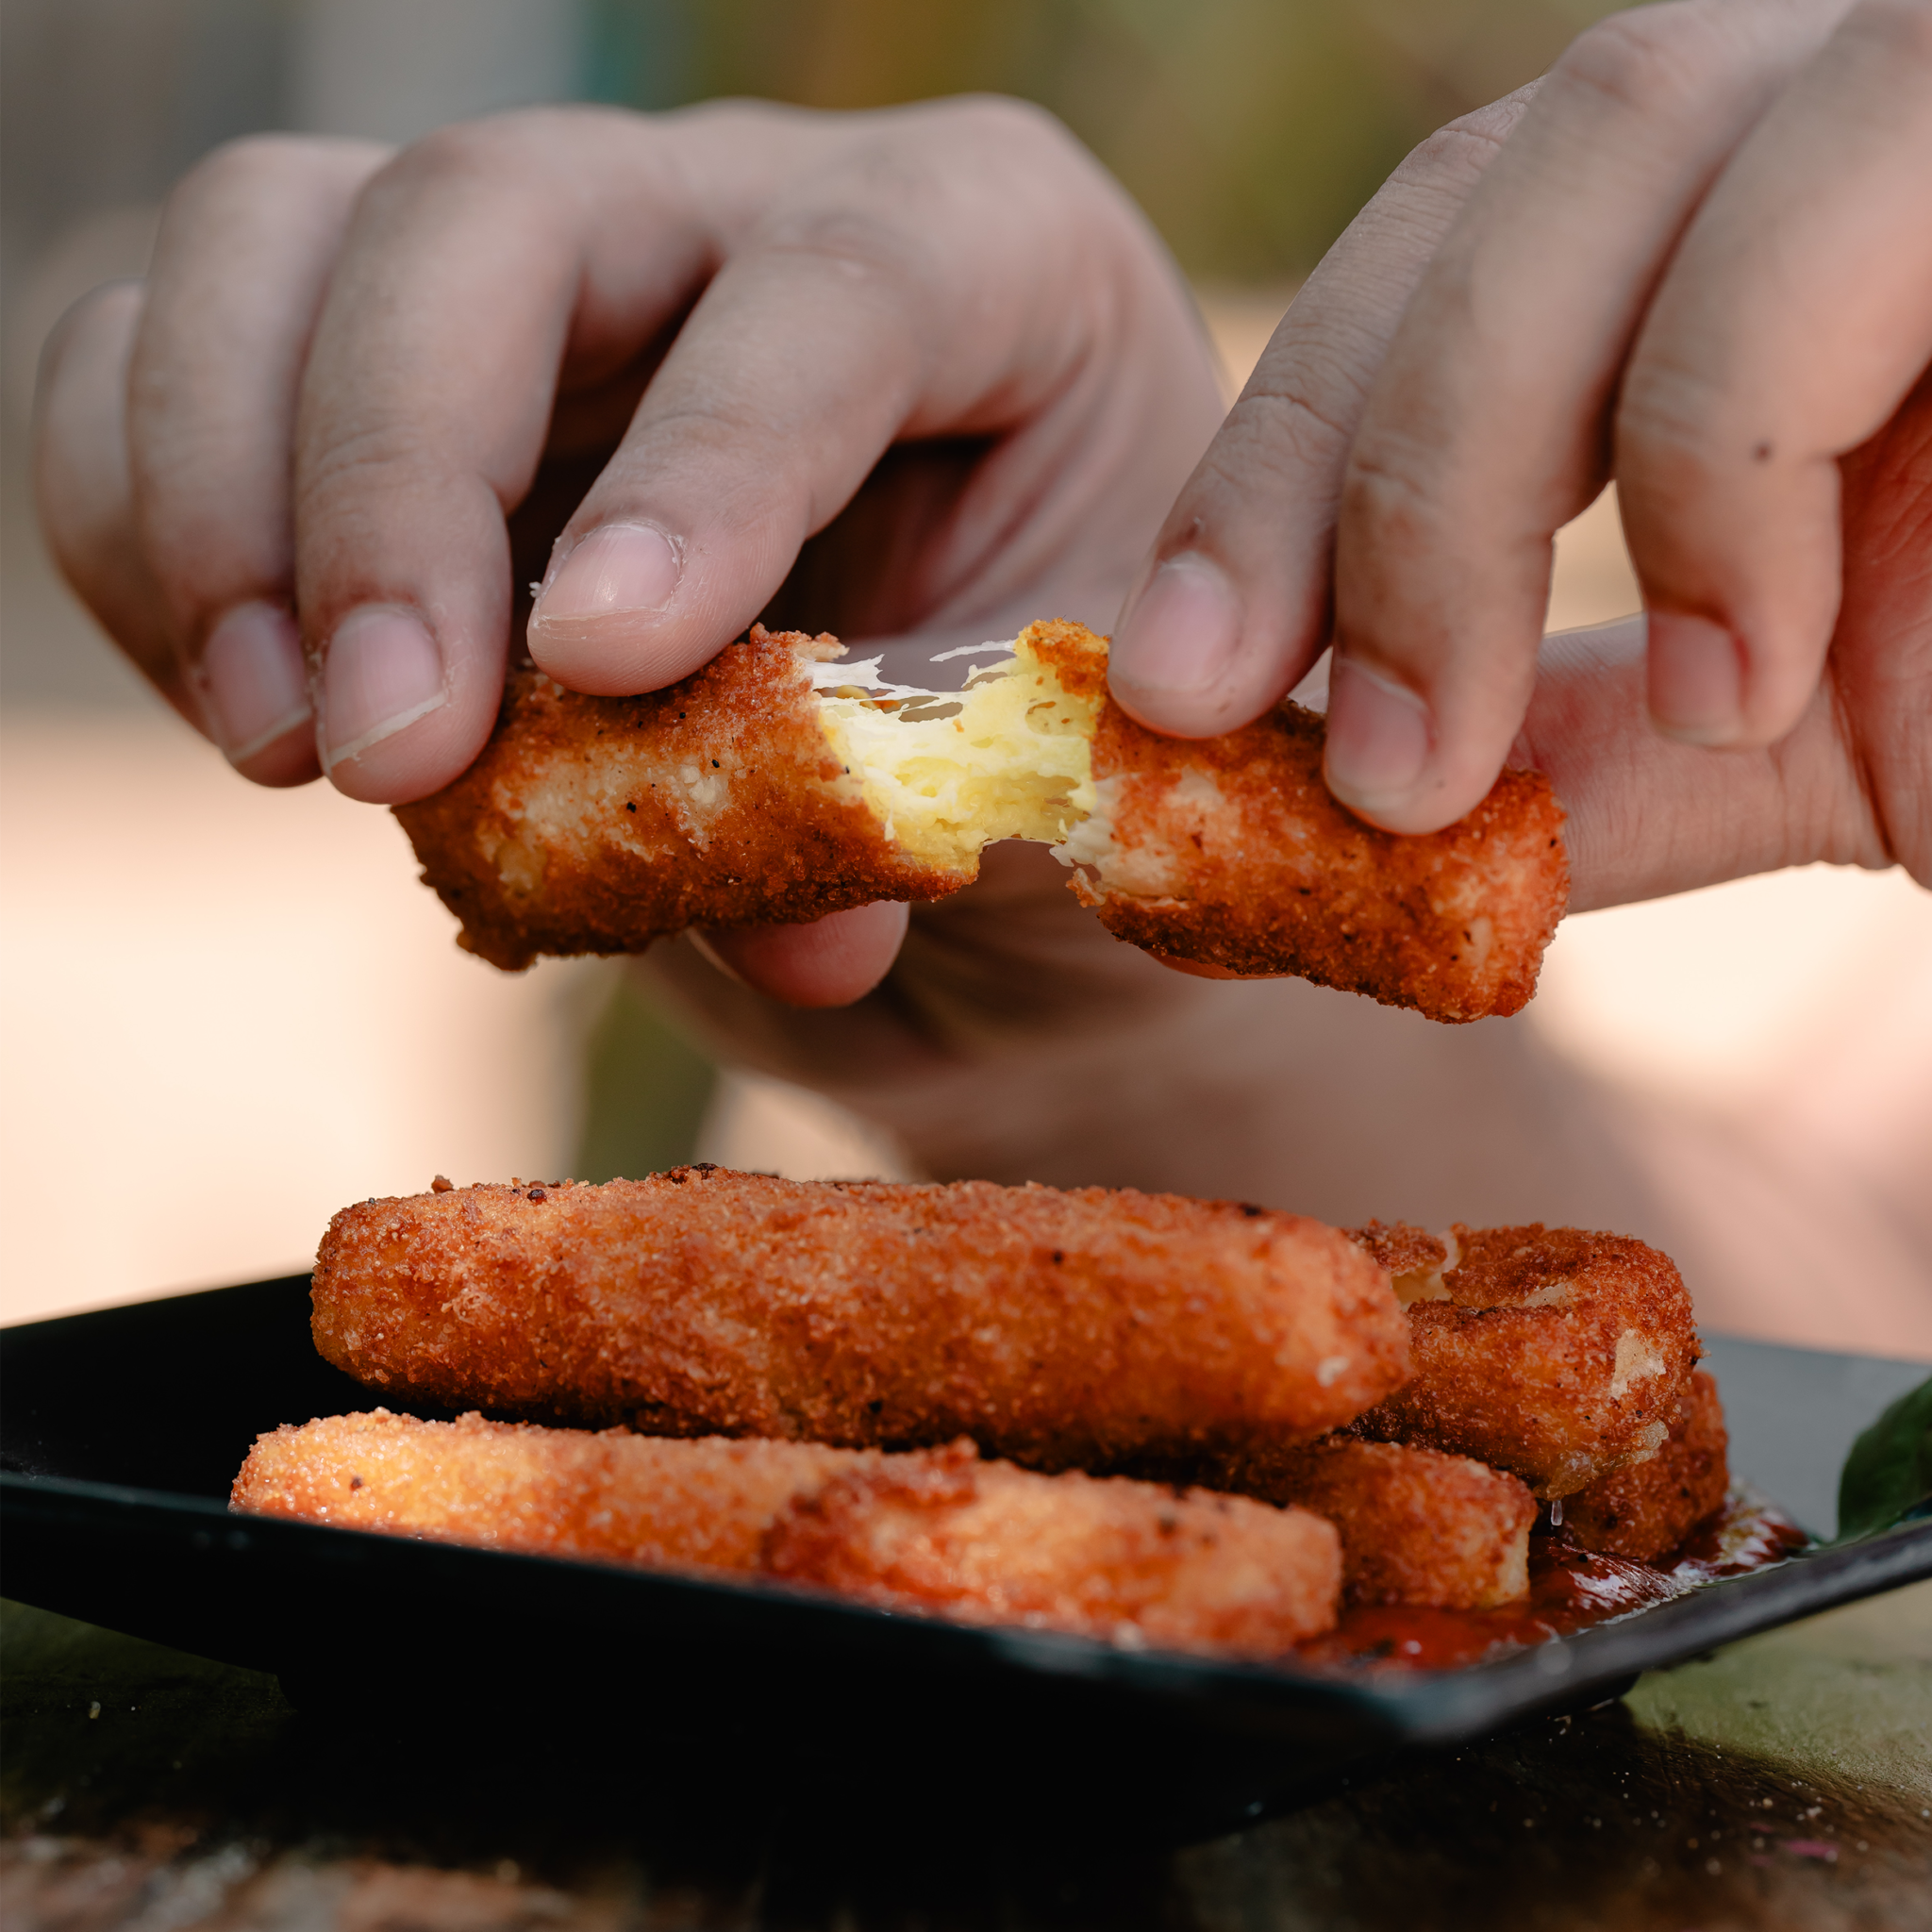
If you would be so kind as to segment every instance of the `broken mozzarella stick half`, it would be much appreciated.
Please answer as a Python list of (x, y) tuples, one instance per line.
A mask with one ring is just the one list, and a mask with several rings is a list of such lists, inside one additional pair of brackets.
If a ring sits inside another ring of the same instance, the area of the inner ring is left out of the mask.
[(1670, 1257), (1632, 1238), (1540, 1224), (1475, 1230), (1457, 1224), (1441, 1238), (1407, 1225), (1371, 1224), (1352, 1235), (1388, 1272), (1410, 1330), (1412, 1374), (1406, 1383), (1352, 1424), (1351, 1434), (1470, 1457), (1520, 1476), (1540, 1500), (1564, 1499), (1619, 1469), (1649, 1460), (1665, 1445), (1701, 1352), (1690, 1294)]
[(396, 809), (430, 884), (461, 924), (461, 944), (500, 968), (519, 970), (540, 955), (641, 953), (655, 939), (696, 926), (801, 923), (876, 900), (930, 901), (972, 883), (985, 844), (1013, 837), (1046, 843), (1072, 871), (1071, 888), (1116, 936), (1159, 956), (1235, 976), (1296, 975), (1455, 1023), (1517, 1011), (1532, 994), (1543, 951), (1568, 902), (1561, 809), (1541, 774), (1511, 769), (1470, 816), (1435, 834), (1402, 838), (1362, 823), (1332, 799), (1321, 776), (1324, 721), (1290, 702), (1227, 737), (1189, 742), (1154, 734), (1128, 718), (1107, 693), (1107, 641), (1075, 623), (1045, 622), (1008, 642), (942, 655), (976, 660), (963, 691), (899, 686), (880, 677), (877, 658), (845, 664), (836, 639), (755, 629), (685, 681), (642, 697), (587, 697), (529, 670), (512, 676), (495, 732), (472, 768), (439, 794)]
[(1346, 1594), (1352, 1604), (1420, 1606), (1459, 1609), (1489, 1608), (1520, 1599), (1529, 1591), (1528, 1541), (1538, 1505), (1521, 1479), (1469, 1457), (1430, 1449), (1337, 1436), (1296, 1450), (1218, 1470), (1208, 1479), (1216, 1487), (1313, 1511), (1334, 1523), (1341, 1538)]
[(1307, 1511), (1118, 1479), (1042, 1475), (979, 1458), (971, 1443), (898, 1456), (790, 1441), (659, 1439), (616, 1430), (596, 1434), (491, 1422), (473, 1414), (440, 1424), (377, 1410), (283, 1427), (258, 1438), (230, 1492), (237, 1510), (544, 1556), (675, 1570), (760, 1574), (870, 1602), (975, 1622), (1062, 1630), (1120, 1643), (1270, 1657), (1334, 1625), (1341, 1581), (1340, 1543), (1332, 1525)]

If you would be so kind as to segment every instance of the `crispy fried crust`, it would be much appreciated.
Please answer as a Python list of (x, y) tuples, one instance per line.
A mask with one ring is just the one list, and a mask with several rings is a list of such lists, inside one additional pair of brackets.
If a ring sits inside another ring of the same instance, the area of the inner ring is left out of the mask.
[(1332, 1525), (1316, 1515), (1241, 1498), (1077, 1474), (1043, 1476), (1003, 1463), (979, 1461), (971, 1441), (939, 1451), (883, 1458), (848, 1472), (786, 1507), (765, 1541), (764, 1566), (770, 1574), (892, 1607), (924, 1608), (977, 1622), (1020, 1624), (1168, 1647), (1214, 1649), (1267, 1657), (1334, 1626), (1341, 1579), (1341, 1544)]
[(755, 628), (750, 636), (673, 688), (634, 698), (591, 697), (569, 691), (533, 670), (511, 677), (494, 733), (474, 765), (438, 794), (395, 809), (430, 885), (461, 924), (460, 944), (504, 970), (521, 970), (541, 954), (638, 953), (657, 938), (697, 924), (798, 923), (874, 901), (943, 897), (970, 881), (975, 872), (924, 864), (903, 854), (830, 756), (808, 677), (811, 664), (837, 652), (836, 641)]
[(534, 1420), (633, 1424), (651, 1433), (755, 1435), (865, 1446), (936, 1444), (968, 1433), (989, 1450), (1043, 1468), (1108, 1466), (1139, 1454), (1182, 1457), (1312, 1439), (1343, 1422), (1397, 1386), (1407, 1370), (1405, 1324), (1383, 1273), (1339, 1232), (1291, 1214), (1128, 1191), (794, 1182), (700, 1167), (602, 1186), (477, 1187), (356, 1205), (333, 1218), (313, 1271), (314, 1340), (325, 1357), (376, 1389)]
[(238, 1509), (538, 1554), (618, 1562), (747, 1570), (757, 1567), (762, 1539), (790, 1500), (872, 1458), (862, 1453), (814, 1444), (759, 1441), (669, 1441), (615, 1430), (595, 1434), (486, 1421), (473, 1412), (452, 1423), (429, 1423), (380, 1409), (281, 1427), (258, 1439), (232, 1487), (231, 1506)]
[(1093, 776), (1111, 826), (1110, 847), (1073, 889), (1116, 936), (1156, 953), (1247, 975), (1293, 974), (1453, 1023), (1515, 1012), (1532, 996), (1542, 954), (1569, 901), (1569, 873), (1561, 831), (1564, 815), (1542, 774), (1508, 769), (1472, 814), (1438, 833), (1404, 838), (1367, 824), (1333, 800), (1321, 775), (1325, 720), (1291, 702), (1225, 737), (1190, 741), (1158, 736), (1108, 702), (1094, 740)]
[(1470, 1458), (1427, 1449), (1337, 1437), (1215, 1476), (1216, 1484), (1280, 1505), (1298, 1505), (1332, 1521), (1341, 1535), (1346, 1590), (1350, 1602), (1482, 1609), (1521, 1598), (1528, 1591), (1528, 1535), (1537, 1514), (1537, 1504), (1520, 1479)]
[[(1353, 1425), (1357, 1435), (1468, 1455), (1521, 1476), (1542, 1499), (1569, 1496), (1611, 1471), (1651, 1456), (1662, 1444), (1700, 1352), (1690, 1298), (1670, 1258), (1632, 1239), (1537, 1225), (1479, 1231), (1456, 1226), (1454, 1264), (1400, 1274), (1394, 1287), (1407, 1307), (1414, 1372), (1407, 1384)], [(1357, 1237), (1387, 1253), (1415, 1231), (1380, 1229)]]
[(1392, 1276), (1398, 1279), (1440, 1271), (1447, 1257), (1446, 1244), (1438, 1237), (1407, 1224), (1386, 1224), (1374, 1220), (1360, 1227), (1349, 1230), (1350, 1237)]
[(1647, 1562), (1677, 1547), (1692, 1528), (1722, 1507), (1728, 1491), (1727, 1434), (1716, 1383), (1709, 1374), (1698, 1370), (1679, 1401), (1677, 1415), (1665, 1443), (1654, 1457), (1615, 1471), (1569, 1498), (1564, 1505), (1564, 1527), (1571, 1540), (1587, 1549)]
[[(541, 954), (632, 953), (690, 925), (801, 923), (870, 901), (936, 899), (972, 881), (977, 868), (931, 865), (907, 856), (829, 752), (809, 679), (813, 663), (838, 655), (836, 640), (754, 630), (691, 677), (661, 692), (628, 698), (587, 698), (530, 670), (511, 677), (494, 733), (471, 770), (434, 797), (395, 808), (430, 884), (461, 924), (460, 944), (502, 968), (519, 970)], [(1091, 838), (1074, 840), (1072, 890), (1119, 938), (1170, 958), (1241, 975), (1292, 974), (1455, 1022), (1516, 1011), (1532, 994), (1542, 952), (1568, 901), (1561, 811), (1541, 774), (1511, 770), (1470, 817), (1436, 835), (1403, 839), (1365, 824), (1334, 802), (1320, 775), (1324, 720), (1291, 704), (1225, 738), (1187, 743), (1146, 731), (1105, 696), (1106, 641), (1074, 623), (1030, 625), (1026, 641), (1071, 695), (1102, 700), (1092, 758), (1103, 804)]]
[(541, 1555), (675, 1569), (758, 1572), (864, 1598), (985, 1623), (1013, 1623), (1163, 1645), (1271, 1656), (1334, 1624), (1341, 1569), (1336, 1532), (1319, 1517), (1246, 1501), (1074, 1474), (1049, 1477), (978, 1459), (972, 1444), (892, 1457), (788, 1441), (654, 1439), (615, 1430), (596, 1435), (463, 1418), (446, 1424), (375, 1411), (286, 1426), (258, 1439), (230, 1493), (235, 1509)]

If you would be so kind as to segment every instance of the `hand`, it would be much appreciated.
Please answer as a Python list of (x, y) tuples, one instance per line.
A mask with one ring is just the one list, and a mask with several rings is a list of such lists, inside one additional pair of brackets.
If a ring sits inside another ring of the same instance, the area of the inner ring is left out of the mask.
[[(1443, 131), (1399, 171), (1301, 294), (1156, 543), (1115, 643), (1114, 690), (1150, 725), (1202, 736), (1251, 719), (1303, 675), (1333, 632), (1327, 778), (1339, 798), (1394, 831), (1429, 831), (1470, 810), (1511, 751), (1547, 765), (1570, 811), (1575, 910), (1811, 858), (1908, 867), (1932, 883), (1932, 8), (1923, 0), (1685, 0), (1610, 18), (1582, 36), (1542, 83)], [(1614, 475), (1649, 617), (1646, 640), (1629, 632), (1538, 657), (1554, 534)]]
[[(685, 676), (760, 615), (911, 650), (1010, 634), (1042, 613), (1102, 621), (1223, 410), (1210, 354), (1185, 291), (1151, 231), (1100, 168), (1043, 115), (1010, 103), (967, 101), (851, 117), (729, 105), (653, 119), (599, 110), (524, 112), (446, 130), (397, 155), (357, 142), (243, 142), (205, 161), (172, 197), (148, 282), (100, 291), (68, 319), (46, 358), (37, 467), (44, 522), (58, 561), (117, 642), (246, 775), (272, 785), (326, 775), (357, 799), (397, 803), (434, 791), (467, 766), (493, 724), (523, 582), (545, 575), (526, 641), (536, 663), (578, 690), (638, 692)], [(807, 1005), (853, 999), (888, 968), (906, 925), (897, 907), (869, 908), (816, 928), (716, 938), (716, 951), (755, 985)]]

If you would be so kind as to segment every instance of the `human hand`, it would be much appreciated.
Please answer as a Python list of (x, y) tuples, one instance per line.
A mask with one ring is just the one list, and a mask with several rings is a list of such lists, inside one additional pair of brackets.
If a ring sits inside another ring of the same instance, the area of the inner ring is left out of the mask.
[[(494, 721), (523, 581), (545, 575), (526, 642), (541, 668), (590, 692), (645, 691), (688, 675), (761, 614), (904, 654), (1012, 633), (1041, 613), (1103, 619), (1222, 412), (1211, 356), (1185, 292), (1152, 232), (1100, 168), (1045, 117), (1011, 103), (966, 101), (853, 117), (724, 105), (653, 119), (597, 110), (524, 112), (446, 130), (396, 156), (358, 142), (243, 142), (197, 168), (171, 201), (149, 281), (100, 291), (69, 318), (47, 358), (38, 457), (42, 513), (57, 558), (118, 643), (253, 779), (295, 784), (324, 773), (354, 798), (400, 803), (438, 790), (470, 763)], [(852, 999), (887, 970), (906, 927), (904, 908), (879, 906), (808, 928), (715, 936), (714, 951), (752, 984), (807, 1006)]]
[[(1682, 0), (1613, 17), (1584, 34), (1542, 83), (1445, 130), (1406, 162), (1301, 294), (1144, 564), (1113, 655), (1116, 695), (1149, 725), (1201, 736), (1245, 723), (1294, 684), (1334, 633), (1326, 774), (1337, 797), (1391, 830), (1430, 831), (1469, 811), (1512, 751), (1546, 766), (1569, 809), (1574, 910), (1812, 858), (1907, 867), (1932, 876), (1932, 7), (1920, 0)], [(1647, 641), (1623, 631), (1538, 656), (1555, 533), (1613, 476), (1649, 616)]]

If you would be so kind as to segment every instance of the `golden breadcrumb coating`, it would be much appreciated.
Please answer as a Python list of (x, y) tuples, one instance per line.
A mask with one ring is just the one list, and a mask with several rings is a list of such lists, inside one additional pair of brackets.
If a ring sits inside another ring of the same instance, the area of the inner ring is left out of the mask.
[(474, 766), (442, 792), (397, 810), (429, 882), (462, 924), (462, 944), (503, 968), (521, 968), (540, 954), (637, 952), (688, 925), (798, 923), (876, 899), (934, 899), (973, 880), (983, 843), (1009, 836), (1046, 841), (1074, 869), (1070, 887), (1116, 936), (1165, 957), (1241, 975), (1293, 974), (1457, 1023), (1518, 1009), (1532, 994), (1542, 952), (1568, 901), (1561, 812), (1541, 774), (1510, 770), (1472, 815), (1439, 833), (1405, 839), (1366, 824), (1334, 802), (1320, 775), (1324, 721), (1291, 704), (1224, 738), (1189, 742), (1153, 734), (1124, 713), (1106, 692), (1107, 641), (1074, 623), (1033, 624), (963, 691), (924, 701), (892, 688), (836, 685), (837, 641), (760, 628), (666, 691), (632, 698), (585, 698), (529, 670), (512, 677), (494, 734)]
[(1075, 874), (1074, 891), (1116, 936), (1152, 952), (1247, 976), (1291, 974), (1457, 1024), (1517, 1011), (1533, 994), (1542, 954), (1569, 903), (1569, 874), (1560, 808), (1542, 774), (1508, 769), (1470, 815), (1435, 834), (1401, 837), (1361, 822), (1333, 798), (1321, 775), (1326, 720), (1288, 701), (1241, 730), (1200, 741), (1171, 739), (1147, 731), (1108, 702), (1094, 740), (1093, 770), (1098, 809), (1063, 848), (1093, 875)]
[(811, 684), (811, 667), (840, 651), (835, 640), (755, 630), (688, 678), (661, 691), (625, 698), (583, 696), (531, 670), (511, 676), (496, 728), (475, 763), (442, 791), (395, 809), (430, 885), (462, 924), (459, 944), (503, 969), (520, 970), (541, 955), (641, 953), (656, 938), (697, 924), (796, 924), (874, 901), (936, 899), (971, 881), (976, 869), (922, 863), (900, 849), (831, 754)]
[(1241, 1498), (1073, 1473), (1047, 1477), (1001, 1462), (981, 1462), (970, 1441), (936, 1452), (879, 1457), (791, 1502), (765, 1541), (766, 1572), (892, 1607), (923, 1608), (974, 1621), (1060, 1629), (1120, 1641), (1269, 1657), (1334, 1626), (1342, 1562), (1334, 1526), (1316, 1515)]
[(1700, 1352), (1690, 1298), (1671, 1259), (1634, 1239), (1539, 1225), (1473, 1231), (1457, 1224), (1446, 1242), (1410, 1229), (1375, 1226), (1356, 1234), (1368, 1253), (1408, 1262), (1393, 1279), (1411, 1330), (1413, 1374), (1404, 1387), (1358, 1420), (1353, 1433), (1469, 1456), (1519, 1475), (1543, 1499), (1568, 1496), (1613, 1470), (1647, 1458), (1662, 1445)]
[(790, 1441), (658, 1439), (617, 1429), (597, 1433), (491, 1422), (471, 1412), (451, 1423), (425, 1422), (379, 1409), (277, 1428), (258, 1438), (232, 1488), (231, 1507), (257, 1513), (298, 1517), (351, 1528), (434, 1538), (532, 1554), (660, 1566), (755, 1569), (763, 1538), (787, 1503), (869, 1458), (866, 1453)]
[(971, 1434), (986, 1450), (1044, 1468), (1108, 1466), (1137, 1455), (1185, 1457), (1312, 1440), (1394, 1390), (1407, 1371), (1406, 1326), (1384, 1273), (1341, 1233), (1293, 1214), (1122, 1190), (795, 1182), (698, 1166), (634, 1181), (525, 1188), (487, 1185), (355, 1205), (333, 1218), (313, 1270), (313, 1338), (325, 1357), (375, 1389), (532, 1420), (637, 1426), (650, 1433), (807, 1439), (850, 1446), (923, 1446)]
[(1297, 1505), (1333, 1521), (1341, 1536), (1346, 1592), (1351, 1603), (1484, 1609), (1519, 1599), (1528, 1592), (1528, 1537), (1538, 1506), (1522, 1480), (1465, 1457), (1391, 1443), (1331, 1437), (1314, 1444), (1213, 1474), (1213, 1483), (1280, 1505)]
[(1319, 1517), (1246, 1501), (1078, 1475), (1045, 1476), (978, 1459), (970, 1442), (937, 1452), (889, 1457), (789, 1441), (665, 1439), (486, 1422), (476, 1415), (433, 1424), (379, 1410), (282, 1427), (258, 1439), (232, 1487), (235, 1509), (540, 1555), (689, 1571), (758, 1573), (880, 1603), (971, 1620), (1069, 1630), (1115, 1641), (1272, 1657), (1335, 1624), (1341, 1566), (1336, 1532)]
[(1668, 1437), (1655, 1457), (1616, 1470), (1566, 1499), (1562, 1526), (1571, 1540), (1587, 1549), (1647, 1562), (1677, 1547), (1692, 1528), (1723, 1507), (1728, 1490), (1727, 1436), (1721, 1401), (1714, 1378), (1702, 1370), (1693, 1373)]

